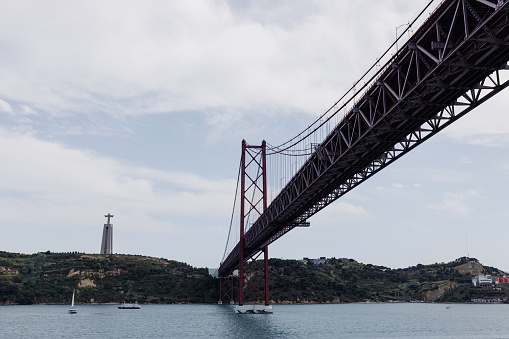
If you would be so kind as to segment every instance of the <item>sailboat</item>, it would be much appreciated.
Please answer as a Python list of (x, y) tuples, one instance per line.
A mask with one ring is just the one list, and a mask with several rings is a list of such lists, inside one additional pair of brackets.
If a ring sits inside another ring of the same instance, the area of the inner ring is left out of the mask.
[(73, 290), (72, 301), (71, 307), (69, 308), (68, 313), (71, 314), (75, 314), (77, 313), (77, 309), (74, 306), (74, 300), (75, 294), (75, 290)]

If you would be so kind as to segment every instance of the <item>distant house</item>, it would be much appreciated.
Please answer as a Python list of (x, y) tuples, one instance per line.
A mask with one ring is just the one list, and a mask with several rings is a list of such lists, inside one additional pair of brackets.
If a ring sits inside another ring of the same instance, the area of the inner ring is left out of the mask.
[(472, 280), (473, 285), (477, 287), (497, 287), (499, 282), (498, 280), (490, 275), (478, 275), (480, 276), (473, 277)]
[(501, 299), (495, 299), (497, 298), (492, 299), (478, 298), (475, 298), (471, 299), (471, 302), (478, 303), (500, 303), (504, 301)]
[[(322, 265), (326, 263), (328, 259), (325, 257), (321, 257), (317, 259), (312, 259), (308, 257), (305, 257), (301, 260), (297, 260), (304, 263), (310, 262), (314, 264), (315, 265)], [(335, 260), (345, 263), (357, 262), (353, 259), (345, 258), (339, 258)], [(334, 259), (336, 258), (331, 258)]]
[[(219, 269), (213, 268), (208, 268), (208, 274), (215, 278), (219, 278)], [(234, 270), (232, 273), (233, 276), (238, 276), (238, 270)]]
[(307, 257), (305, 257), (301, 260), (298, 261), (306, 263), (308, 262), (313, 263), (315, 265), (320, 265), (324, 264), (327, 260), (327, 258), (325, 257), (321, 257), (317, 259), (311, 259)]

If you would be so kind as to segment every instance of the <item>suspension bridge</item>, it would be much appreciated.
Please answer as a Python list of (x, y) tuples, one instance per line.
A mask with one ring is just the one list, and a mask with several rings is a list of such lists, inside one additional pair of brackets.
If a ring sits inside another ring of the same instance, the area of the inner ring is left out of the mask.
[[(237, 192), (240, 206), (239, 242), (233, 242), (230, 236), (233, 220), (233, 214), (224, 255), (219, 268), (221, 280), (220, 299), (228, 299), (233, 303), (233, 272), (238, 270), (238, 313), (270, 313), (268, 282), (268, 245), (296, 227), (307, 227), (309, 218), (470, 111), (497, 94), (509, 85), (509, 0), (445, 0), (438, 3), (431, 1), (406, 27), (396, 40), (340, 99), (314, 122), (292, 139), (276, 147), (265, 142), (260, 145), (249, 145), (243, 140)], [(263, 305), (244, 305), (244, 298), (252, 293), (261, 297)]]

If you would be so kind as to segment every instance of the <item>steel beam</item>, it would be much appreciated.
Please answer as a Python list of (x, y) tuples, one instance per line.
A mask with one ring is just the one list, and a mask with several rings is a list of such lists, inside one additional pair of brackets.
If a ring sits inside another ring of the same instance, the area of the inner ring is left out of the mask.
[[(315, 151), (246, 233), (243, 252), (250, 254), (256, 253), (331, 203), (465, 114), (506, 88), (508, 83), (505, 75), (509, 58), (509, 35), (508, 0), (490, 1), (468, 0), (445, 0), (412, 36), (409, 40), (384, 66), (375, 80), (368, 87), (353, 107), (321, 144), (315, 146)], [(237, 245), (220, 267), (220, 274), (227, 274), (237, 268), (239, 254)]]

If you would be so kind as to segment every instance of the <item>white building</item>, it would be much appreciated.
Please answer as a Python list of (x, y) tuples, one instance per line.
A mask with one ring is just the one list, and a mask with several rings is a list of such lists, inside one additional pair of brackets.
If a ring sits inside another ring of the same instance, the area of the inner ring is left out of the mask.
[(480, 276), (473, 277), (472, 280), (473, 285), (477, 287), (494, 287), (498, 286), (498, 282), (495, 278), (490, 275), (478, 275)]

